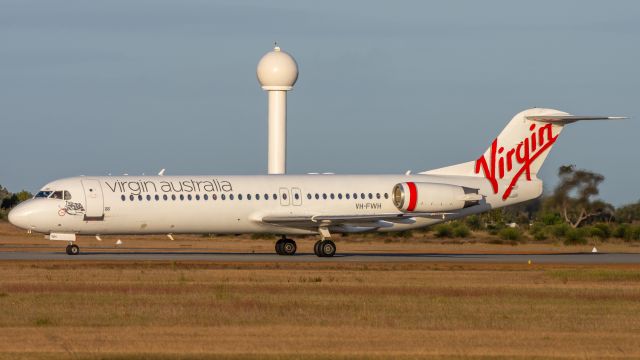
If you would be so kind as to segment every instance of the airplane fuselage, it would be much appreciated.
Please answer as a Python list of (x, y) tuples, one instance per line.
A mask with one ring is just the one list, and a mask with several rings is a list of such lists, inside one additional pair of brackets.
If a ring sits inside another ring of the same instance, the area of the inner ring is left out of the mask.
[(77, 177), (54, 181), (43, 187), (42, 192), (63, 192), (62, 198), (50, 197), (37, 197), (22, 206), (24, 210), (14, 211), (12, 221), (22, 227), (44, 233), (104, 234), (241, 233), (316, 234), (317, 230), (262, 222), (264, 216), (351, 215), (370, 215), (399, 213), (392, 200), (392, 190), (396, 184), (405, 182), (453, 184), (477, 189), (487, 200), (477, 206), (448, 213), (445, 217), (417, 218), (411, 222), (379, 226), (375, 223), (353, 226), (342, 225), (331, 227), (331, 232), (398, 231), (422, 227), (537, 197), (542, 192), (542, 182), (538, 180), (523, 182), (512, 197), (505, 201), (492, 191), (489, 183), (482, 177), (416, 175), (263, 175), (259, 176), (133, 176)]

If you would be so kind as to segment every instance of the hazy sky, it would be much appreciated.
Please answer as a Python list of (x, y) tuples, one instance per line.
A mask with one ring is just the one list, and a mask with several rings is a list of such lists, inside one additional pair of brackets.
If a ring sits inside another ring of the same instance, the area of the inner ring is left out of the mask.
[(547, 190), (555, 185), (557, 167), (567, 163), (605, 174), (601, 196), (617, 205), (640, 199), (639, 139), (640, 127), (640, 1), (442, 1), (438, 2), (254, 1), (58, 1), (0, 0), (0, 183), (12, 190), (36, 190), (50, 180), (67, 176), (113, 174), (154, 174), (165, 167), (168, 174), (266, 174), (266, 95), (258, 85), (254, 70), (261, 56), (272, 48), (274, 40), (297, 59), (301, 73), (294, 90), (289, 93), (288, 130), (288, 173), (325, 172), (348, 173), (403, 173), (408, 170), (418, 171), (476, 159), (515, 113), (529, 107), (551, 107), (576, 114), (633, 116), (627, 121), (578, 123), (565, 130), (541, 171)]

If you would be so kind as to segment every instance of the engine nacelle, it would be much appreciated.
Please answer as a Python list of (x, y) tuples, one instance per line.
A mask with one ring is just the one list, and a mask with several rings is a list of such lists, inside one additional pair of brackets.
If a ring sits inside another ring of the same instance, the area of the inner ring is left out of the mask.
[(466, 188), (461, 186), (445, 184), (420, 182), (406, 182), (395, 185), (392, 192), (393, 204), (400, 210), (404, 212), (442, 212), (458, 210), (472, 206), (477, 205), (482, 198), (475, 189)]

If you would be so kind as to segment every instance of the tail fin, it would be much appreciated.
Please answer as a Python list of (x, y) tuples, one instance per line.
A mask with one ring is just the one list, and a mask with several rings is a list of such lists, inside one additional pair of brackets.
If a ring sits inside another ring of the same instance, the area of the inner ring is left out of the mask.
[(583, 120), (621, 119), (625, 117), (577, 116), (553, 109), (533, 108), (521, 112), (515, 115), (486, 151), (477, 160), (424, 172), (421, 174), (440, 175), (482, 176), (490, 182), (495, 193), (500, 192), (499, 181), (511, 179), (510, 185), (503, 189), (503, 199), (508, 198), (514, 185), (523, 177), (529, 180), (536, 175), (565, 125), (576, 121)]

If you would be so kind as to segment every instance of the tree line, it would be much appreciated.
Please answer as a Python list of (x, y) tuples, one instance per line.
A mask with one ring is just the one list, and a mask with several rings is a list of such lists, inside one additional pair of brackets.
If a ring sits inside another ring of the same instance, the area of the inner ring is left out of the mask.
[(34, 196), (30, 192), (23, 190), (17, 193), (13, 193), (9, 192), (6, 188), (0, 185), (0, 219), (6, 219), (6, 216), (9, 210), (14, 207), (21, 202), (31, 198)]
[(599, 187), (606, 178), (601, 174), (578, 168), (572, 165), (565, 165), (558, 169), (559, 182), (551, 193), (527, 202), (499, 209), (438, 225), (432, 229), (436, 237), (467, 237), (473, 232), (484, 232), (497, 237), (496, 241), (516, 242), (530, 240), (536, 241), (559, 240), (567, 244), (585, 244), (594, 239), (606, 241), (614, 237), (626, 241), (640, 241), (640, 202), (617, 207), (599, 198)]

